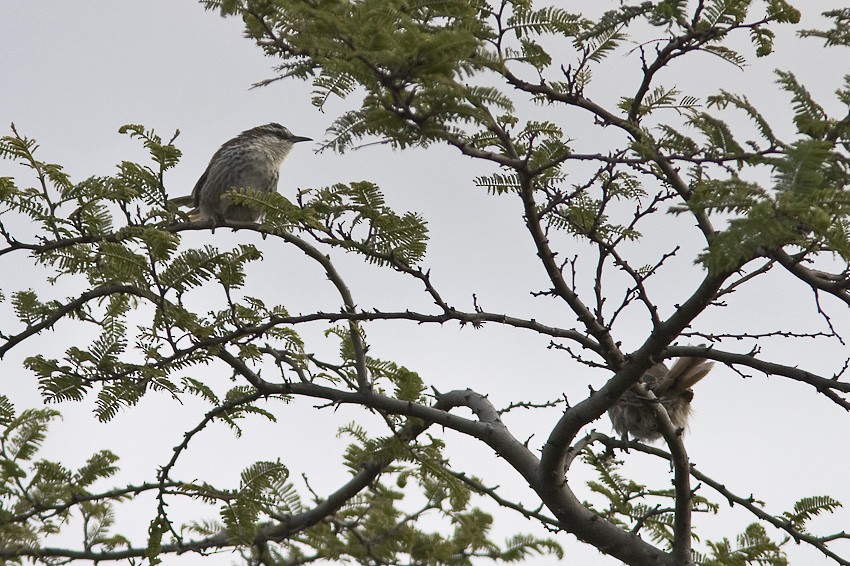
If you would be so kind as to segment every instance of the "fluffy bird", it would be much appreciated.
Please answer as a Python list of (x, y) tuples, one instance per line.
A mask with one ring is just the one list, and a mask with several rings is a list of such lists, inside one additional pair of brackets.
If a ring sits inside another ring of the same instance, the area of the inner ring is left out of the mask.
[(311, 141), (311, 138), (293, 135), (286, 127), (276, 123), (270, 123), (244, 131), (222, 145), (212, 157), (206, 169), (195, 185), (191, 195), (172, 199), (173, 204), (183, 207), (193, 207), (189, 214), (190, 221), (212, 220), (259, 222), (262, 214), (255, 209), (233, 203), (223, 194), (232, 189), (250, 189), (266, 192), (276, 192), (281, 164), (296, 142)]
[[(650, 368), (641, 378), (641, 383), (654, 394), (666, 410), (674, 426), (682, 429), (686, 428), (691, 411), (691, 404), (694, 394), (691, 387), (707, 375), (713, 367), (713, 363), (703, 358), (679, 358), (669, 370), (665, 364), (659, 363)], [(616, 432), (627, 440), (629, 436), (644, 441), (655, 441), (661, 437), (651, 400), (641, 396), (636, 392), (629, 390), (624, 393), (608, 411), (609, 416)]]

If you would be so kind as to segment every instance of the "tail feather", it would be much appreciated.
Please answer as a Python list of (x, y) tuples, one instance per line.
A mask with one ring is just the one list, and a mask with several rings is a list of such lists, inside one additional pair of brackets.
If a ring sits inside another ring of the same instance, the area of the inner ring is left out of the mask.
[(186, 213), (190, 222), (196, 222), (207, 218), (203, 215), (202, 215), (196, 202), (194, 193), (191, 195), (176, 197), (168, 200), (169, 202), (179, 207), (191, 207), (193, 208)]
[(663, 394), (668, 393), (680, 393), (689, 389), (695, 384), (705, 377), (711, 370), (715, 363), (703, 358), (678, 358), (665, 377), (662, 384), (660, 385), (658, 393)]
[(194, 195), (189, 195), (185, 196), (169, 199), (169, 201), (179, 207), (195, 207), (196, 205)]

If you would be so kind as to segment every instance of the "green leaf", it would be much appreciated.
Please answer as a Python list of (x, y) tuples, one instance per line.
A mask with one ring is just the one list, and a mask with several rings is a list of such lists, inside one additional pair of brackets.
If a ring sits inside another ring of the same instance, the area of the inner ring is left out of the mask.
[(800, 84), (792, 73), (778, 70), (776, 72), (779, 77), (778, 82), (784, 90), (792, 94), (792, 101), (795, 113), (794, 121), (799, 131), (813, 138), (819, 139), (825, 136), (828, 129), (828, 117), (824, 110), (812, 97), (808, 90)]
[[(32, 459), (39, 449), (46, 436), (47, 429), (50, 422), (59, 416), (59, 412), (52, 409), (26, 409), (17, 416), (9, 419), (2, 434), (3, 456), (13, 461), (27, 461)], [(7, 399), (6, 410), (11, 409)], [(7, 412), (6, 417), (12, 416)]]
[(500, 173), (496, 173), (489, 176), (480, 176), (475, 179), (475, 184), (479, 187), (486, 188), (490, 194), (518, 193), (520, 190), (520, 184), (518, 176), (514, 173), (504, 174)]
[(162, 138), (151, 129), (145, 129), (143, 126), (134, 124), (127, 124), (118, 129), (119, 133), (126, 134), (133, 138), (141, 139), (155, 161), (162, 166), (163, 170), (169, 169), (175, 167), (182, 155), (181, 151), (174, 146), (173, 142), (179, 135), (179, 130), (176, 131), (168, 143), (163, 143)]
[(356, 182), (347, 185), (339, 184), (315, 192), (303, 208), (310, 210), (311, 221), (321, 224), (326, 235), (323, 242), (362, 254), (369, 263), (387, 265), (397, 262), (406, 266), (415, 265), (424, 258), (428, 236), (426, 223), (422, 217), (413, 213), (397, 214), (386, 205), (383, 195), (377, 185), (367, 182)]
[(118, 467), (114, 465), (118, 460), (118, 456), (107, 450), (102, 450), (89, 458), (85, 465), (80, 468), (76, 473), (75, 483), (80, 486), (87, 487), (99, 479), (110, 477), (118, 471)]
[(788, 562), (779, 545), (768, 537), (764, 528), (759, 523), (752, 523), (736, 538), (737, 548), (733, 548), (731, 542), (725, 538), (717, 542), (707, 541), (710, 555), (695, 554), (695, 562), (702, 566), (745, 566), (751, 564), (757, 564), (761, 566), (787, 566)]
[(793, 512), (784, 512), (783, 517), (796, 529), (806, 533), (806, 523), (816, 516), (824, 512), (831, 513), (844, 506), (840, 502), (828, 496), (814, 496), (802, 498), (794, 504)]
[(569, 37), (577, 34), (581, 29), (580, 23), (582, 19), (580, 15), (568, 12), (558, 7), (549, 6), (533, 11), (530, 6), (518, 5), (516, 10), (508, 17), (504, 29), (515, 33), (518, 38), (534, 35), (552, 34)]
[(817, 37), (823, 39), (826, 46), (846, 46), (850, 45), (850, 8), (841, 8), (841, 9), (825, 11), (822, 15), (833, 20), (833, 25), (832, 29), (822, 30), (807, 29), (799, 32), (800, 37)]
[(728, 106), (732, 106), (745, 112), (758, 128), (760, 135), (773, 145), (779, 145), (779, 141), (773, 132), (767, 120), (745, 96), (737, 95), (721, 90), (719, 94), (708, 97), (707, 102), (708, 107), (716, 107), (719, 109), (724, 109)]
[(735, 139), (730, 127), (723, 121), (707, 113), (698, 111), (692, 110), (687, 122), (690, 126), (696, 128), (705, 136), (707, 143), (705, 150), (709, 155), (726, 157), (729, 156), (738, 156), (744, 153), (744, 149)]

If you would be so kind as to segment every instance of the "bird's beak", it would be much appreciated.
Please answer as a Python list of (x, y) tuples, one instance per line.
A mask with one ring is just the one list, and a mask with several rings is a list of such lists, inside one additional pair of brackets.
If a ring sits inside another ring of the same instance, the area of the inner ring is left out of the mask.
[(293, 136), (291, 139), (292, 143), (296, 143), (306, 141), (313, 141), (312, 138), (305, 137), (301, 136)]

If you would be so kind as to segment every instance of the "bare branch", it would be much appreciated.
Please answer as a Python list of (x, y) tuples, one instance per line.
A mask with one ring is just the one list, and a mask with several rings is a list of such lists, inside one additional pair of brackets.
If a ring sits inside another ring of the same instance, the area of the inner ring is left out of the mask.
[(772, 257), (792, 274), (815, 289), (824, 291), (834, 296), (850, 306), (850, 273), (833, 274), (807, 268), (801, 264), (807, 258), (803, 255), (794, 258), (783, 250), (777, 250), (772, 253)]
[(724, 363), (731, 366), (746, 366), (757, 370), (769, 375), (781, 375), (813, 386), (816, 390), (846, 410), (850, 412), (850, 400), (840, 396), (835, 392), (850, 393), (850, 382), (839, 380), (840, 375), (836, 375), (831, 378), (826, 378), (802, 369), (783, 365), (758, 359), (752, 355), (721, 351), (711, 347), (679, 346), (672, 346), (667, 349), (667, 355), (677, 356), (703, 357)]

